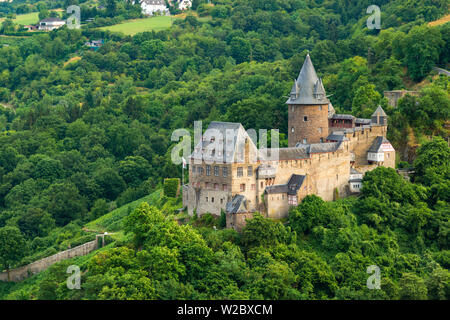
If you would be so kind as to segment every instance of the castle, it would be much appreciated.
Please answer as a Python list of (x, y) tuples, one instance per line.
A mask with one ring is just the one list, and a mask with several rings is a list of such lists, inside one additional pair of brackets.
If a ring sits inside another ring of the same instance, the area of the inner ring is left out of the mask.
[(199, 215), (210, 213), (219, 216), (223, 210), (226, 214), (227, 227), (239, 230), (245, 225), (245, 219), (252, 217), (254, 212), (259, 212), (266, 217), (274, 219), (282, 219), (288, 217), (289, 207), (298, 205), (308, 194), (315, 194), (327, 201), (359, 192), (362, 186), (362, 178), (366, 171), (372, 170), (378, 166), (395, 167), (395, 150), (386, 138), (387, 128), (387, 116), (380, 106), (369, 119), (362, 119), (346, 114), (337, 114), (327, 97), (322, 81), (318, 77), (308, 53), (298, 77), (294, 82), (289, 98), (286, 103), (288, 107), (288, 148), (258, 148), (251, 136), (240, 123), (211, 122), (189, 159), (189, 184), (183, 185), (183, 203), (191, 216), (195, 212)]

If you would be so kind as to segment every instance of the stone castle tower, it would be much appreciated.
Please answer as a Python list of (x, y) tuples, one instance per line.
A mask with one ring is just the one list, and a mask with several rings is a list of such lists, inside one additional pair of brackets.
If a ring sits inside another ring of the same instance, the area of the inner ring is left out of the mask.
[(306, 144), (325, 142), (329, 132), (328, 127), (328, 110), (330, 102), (327, 98), (322, 82), (318, 77), (308, 53), (298, 77), (294, 82), (287, 104), (289, 109), (288, 112), (288, 143), (289, 147), (295, 147), (297, 143)]

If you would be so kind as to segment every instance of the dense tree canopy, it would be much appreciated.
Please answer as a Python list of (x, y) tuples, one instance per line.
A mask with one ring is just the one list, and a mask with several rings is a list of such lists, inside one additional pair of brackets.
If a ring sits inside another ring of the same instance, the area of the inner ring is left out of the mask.
[[(448, 77), (432, 74), (432, 67), (448, 67), (450, 24), (432, 27), (426, 23), (444, 16), (448, 9), (446, 0), (399, 0), (391, 1), (215, 0), (212, 7), (202, 0), (192, 2), (196, 13), (176, 20), (170, 29), (127, 36), (96, 29), (142, 16), (139, 7), (129, 1), (103, 0), (104, 10), (81, 0), (82, 20), (96, 18), (77, 31), (64, 27), (48, 33), (23, 34), (12, 18), (3, 20), (0, 30), (0, 86), (0, 243), (2, 268), (19, 266), (93, 239), (81, 226), (123, 205), (125, 220), (115, 221), (115, 230), (125, 231), (125, 236), (84, 262), (83, 289), (74, 293), (64, 289), (66, 263), (53, 266), (42, 278), (39, 288), (12, 292), (9, 298), (72, 299), (415, 299), (449, 299), (449, 150), (447, 142), (450, 105)], [(173, 192), (148, 205), (130, 208), (133, 202), (161, 188), (165, 178), (179, 178), (181, 170), (169, 160), (173, 145), (170, 139), (173, 129), (193, 127), (193, 121), (202, 120), (204, 129), (212, 120), (241, 122), (246, 129), (280, 129), (282, 146), (286, 145), (287, 123), (286, 97), (308, 51), (337, 112), (353, 113), (357, 117), (369, 117), (380, 104), (389, 115), (388, 137), (400, 157), (416, 169), (412, 184), (391, 169), (379, 168), (365, 175), (362, 196), (328, 203), (316, 196), (307, 196), (300, 205), (291, 209), (288, 221), (271, 221), (256, 213), (242, 233), (221, 229), (225, 224), (209, 214), (179, 226), (173, 216), (181, 206)], [(45, 1), (29, 4), (18, 1), (0, 4), (0, 16), (38, 11), (41, 17), (53, 14), (51, 10), (76, 1)], [(416, 87), (420, 80), (420, 94), (401, 98), (396, 109), (388, 105), (382, 91)], [(365, 9), (373, 3), (382, 8), (382, 30), (367, 30)], [(367, 266), (378, 265), (382, 273), (381, 291), (367, 289)], [(97, 52), (84, 47), (85, 41), (102, 39), (106, 42)]]

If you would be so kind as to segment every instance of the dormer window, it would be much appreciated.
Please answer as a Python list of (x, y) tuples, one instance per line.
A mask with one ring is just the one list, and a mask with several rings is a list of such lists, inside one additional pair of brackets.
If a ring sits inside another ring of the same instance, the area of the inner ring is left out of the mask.
[(323, 99), (324, 95), (321, 93), (317, 93), (314, 95), (316, 99), (321, 100)]

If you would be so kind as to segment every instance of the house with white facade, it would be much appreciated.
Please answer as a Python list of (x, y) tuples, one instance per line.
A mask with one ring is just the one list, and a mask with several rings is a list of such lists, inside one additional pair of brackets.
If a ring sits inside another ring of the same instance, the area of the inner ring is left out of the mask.
[(39, 26), (38, 29), (42, 31), (51, 31), (59, 28), (66, 24), (66, 21), (59, 18), (54, 17), (50, 17), (44, 19), (39, 22)]
[(155, 15), (170, 15), (169, 11), (164, 0), (143, 0), (139, 3), (141, 4), (142, 12), (146, 15), (152, 16)]
[(359, 193), (361, 192), (362, 184), (363, 174), (359, 172), (352, 167), (350, 168), (349, 187), (350, 193)]

